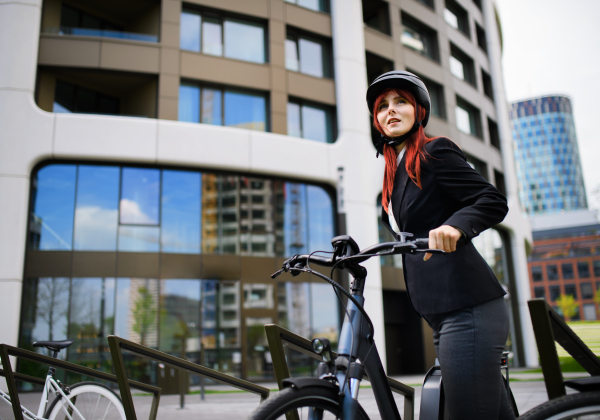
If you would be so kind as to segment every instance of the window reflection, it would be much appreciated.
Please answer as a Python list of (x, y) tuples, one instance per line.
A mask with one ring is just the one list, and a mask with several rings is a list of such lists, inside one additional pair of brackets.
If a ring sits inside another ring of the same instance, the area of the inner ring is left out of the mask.
[(254, 24), (238, 20), (226, 19), (224, 24), (225, 34), (225, 57), (254, 62), (263, 63), (266, 61), (265, 56), (265, 34), (264, 26), (260, 24)]
[(274, 306), (273, 284), (255, 284), (251, 283), (249, 284), (244, 284), (244, 309), (272, 309)]
[(333, 142), (333, 116), (330, 108), (323, 106), (294, 99), (289, 102), (287, 107), (288, 121), (288, 135), (328, 143)]
[(202, 89), (202, 123), (217, 125), (223, 125), (222, 116), (222, 92), (219, 90), (207, 88)]
[(160, 285), (160, 337), (159, 350), (184, 358), (192, 357), (199, 361), (200, 346), (201, 318), (201, 285), (199, 280), (161, 280)]
[(181, 12), (180, 29), (180, 49), (200, 52), (200, 36), (201, 18), (199, 14), (184, 10)]
[(77, 191), (77, 199), (75, 215), (74, 250), (115, 251), (117, 243), (118, 205), (119, 199), (119, 167), (80, 165), (78, 170)]
[(200, 89), (197, 85), (181, 82), (179, 93), (178, 121), (200, 123)]
[(51, 250), (72, 250), (73, 225), (75, 206), (75, 191), (76, 165), (50, 165), (39, 170), (32, 186), (32, 204), (33, 212), (30, 219), (29, 244), (30, 249)]
[(161, 222), (161, 240), (162, 252), (187, 253), (200, 253), (200, 207), (201, 173), (163, 170)]
[(330, 54), (330, 49), (327, 42), (302, 34), (298, 34), (291, 30), (286, 37), (285, 48), (286, 70), (296, 71), (316, 77), (331, 77)]
[(160, 228), (156, 227), (138, 226), (122, 226), (119, 227), (119, 239), (118, 250), (126, 252), (159, 252), (160, 250), (159, 238), (160, 234)]
[(205, 16), (202, 28), (202, 51), (206, 54), (221, 56), (223, 52), (222, 43), (222, 28), (220, 19), (208, 16)]
[(120, 207), (120, 224), (147, 225), (158, 225), (159, 221), (159, 200), (160, 178), (160, 171), (155, 169), (135, 168), (123, 168), (122, 173), (122, 181)]
[(225, 126), (230, 126), (260, 131), (267, 131), (266, 118), (266, 100), (263, 95), (246, 93), (237, 91), (225, 91), (224, 100)]

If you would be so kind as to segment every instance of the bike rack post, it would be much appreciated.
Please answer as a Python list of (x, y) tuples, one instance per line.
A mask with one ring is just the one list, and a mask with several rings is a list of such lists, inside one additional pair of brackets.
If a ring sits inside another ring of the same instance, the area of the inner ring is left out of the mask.
[[(4, 344), (0, 344), (0, 358), (3, 368), (0, 372), (0, 376), (5, 376), (15, 420), (24, 420), (18, 395), (16, 384), (16, 380), (28, 382), (40, 385), (45, 385), (45, 380), (40, 378), (14, 372), (10, 360), (10, 356), (14, 356), (20, 358), (44, 364), (76, 373), (111, 382), (118, 383), (118, 378), (114, 375), (89, 368), (26, 350)], [(129, 380), (127, 385), (136, 389), (153, 394), (153, 406), (158, 406), (161, 389), (156, 387), (131, 380)]]
[(557, 342), (592, 376), (600, 376), (600, 359), (595, 355), (546, 301), (542, 298), (529, 300), (528, 304), (545, 383), (549, 400), (566, 395), (565, 385), (555, 344)]
[[(239, 389), (260, 395), (262, 403), (269, 395), (269, 389), (252, 383), (205, 367), (151, 348), (132, 342), (116, 336), (108, 336), (110, 351), (114, 366), (124, 408), (127, 420), (137, 420), (130, 388), (130, 381), (127, 376), (122, 351), (124, 350), (156, 360), (176, 368), (196, 374), (202, 377), (206, 377), (221, 383), (229, 385)], [(158, 408), (158, 404), (153, 404), (150, 415), (150, 420), (154, 420), (156, 416)]]
[[(290, 373), (285, 356), (284, 346), (309, 356), (320, 361), (324, 361), (322, 357), (314, 352), (311, 341), (279, 326), (274, 324), (269, 324), (265, 326), (266, 334), (273, 363), (274, 371), (279, 389), (281, 390), (283, 380), (290, 377)], [(404, 396), (404, 420), (413, 420), (414, 416), (414, 388), (404, 384), (389, 377), (386, 378), (392, 391)], [(287, 420), (298, 420), (298, 415), (295, 410), (293, 413), (286, 413)], [(363, 379), (369, 380), (366, 374)], [(338, 355), (333, 351), (334, 357)]]

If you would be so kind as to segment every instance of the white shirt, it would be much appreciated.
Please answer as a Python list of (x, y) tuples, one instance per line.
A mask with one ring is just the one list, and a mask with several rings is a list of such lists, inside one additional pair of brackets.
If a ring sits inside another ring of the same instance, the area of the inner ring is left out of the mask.
[[(393, 215), (391, 196), (388, 205), (388, 210), (387, 210), (389, 221), (390, 226), (394, 232), (398, 233), (399, 235), (400, 231), (400, 230)], [(399, 154), (398, 153), (396, 164), (396, 168), (398, 167), (401, 161), (407, 147), (403, 147)]]

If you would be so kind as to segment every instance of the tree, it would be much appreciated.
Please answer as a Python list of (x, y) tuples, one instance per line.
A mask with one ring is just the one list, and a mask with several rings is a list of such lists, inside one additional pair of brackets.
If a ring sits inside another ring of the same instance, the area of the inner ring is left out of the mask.
[(593, 299), (596, 304), (598, 309), (597, 308), (598, 313), (598, 317), (600, 320), (600, 288), (596, 290), (594, 294), (594, 298)]
[(155, 303), (151, 292), (145, 287), (138, 287), (138, 295), (134, 302), (134, 306), (132, 311), (133, 321), (132, 330), (140, 336), (140, 345), (145, 345), (146, 334), (151, 331), (153, 326), (155, 328), (157, 311)]
[(575, 316), (577, 314), (577, 310), (579, 306), (579, 303), (575, 301), (574, 296), (570, 295), (561, 294), (559, 298), (556, 301), (556, 303), (560, 309), (566, 321), (570, 321), (571, 317)]
[(64, 278), (40, 278), (38, 285), (37, 316), (46, 322), (48, 326), (48, 340), (51, 341), (54, 339), (54, 327), (61, 317), (66, 317), (68, 310), (68, 304), (69, 280)]

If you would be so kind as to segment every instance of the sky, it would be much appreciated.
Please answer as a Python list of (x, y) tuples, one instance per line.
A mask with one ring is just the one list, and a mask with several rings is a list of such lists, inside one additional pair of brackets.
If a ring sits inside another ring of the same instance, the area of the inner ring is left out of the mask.
[(503, 66), (507, 101), (511, 102), (549, 94), (562, 94), (570, 97), (572, 104), (586, 191), (590, 208), (600, 210), (600, 120), (599, 116), (600, 74), (600, 0), (496, 0), (503, 31)]

